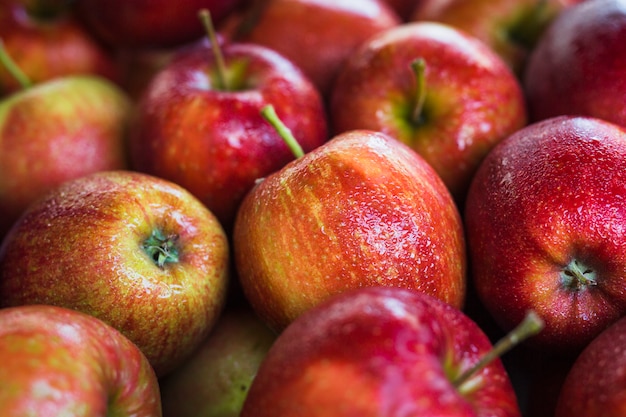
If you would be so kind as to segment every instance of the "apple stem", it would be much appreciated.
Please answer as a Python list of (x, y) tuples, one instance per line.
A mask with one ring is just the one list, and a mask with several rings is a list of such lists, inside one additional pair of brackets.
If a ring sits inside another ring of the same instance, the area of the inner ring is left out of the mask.
[(202, 9), (199, 13), (200, 20), (201, 20), (208, 35), (216, 64), (217, 70), (217, 83), (216, 87), (220, 90), (228, 90), (229, 86), (226, 77), (226, 72), (227, 72), (224, 58), (218, 41), (210, 12), (208, 9)]
[(421, 124), (423, 116), (423, 110), (426, 94), (426, 84), (425, 77), (426, 63), (423, 58), (418, 58), (411, 62), (411, 68), (415, 76), (416, 84), (416, 98), (413, 110), (412, 117), (413, 122), (417, 125)]
[(261, 114), (276, 130), (297, 159), (304, 155), (304, 151), (293, 135), (291, 131), (280, 119), (277, 115), (273, 106), (274, 105), (268, 104), (261, 109)]
[(28, 88), (32, 86), (32, 82), (26, 74), (19, 67), (11, 57), (7, 51), (4, 42), (0, 37), (0, 62), (7, 70), (17, 81), (23, 89)]
[(547, 0), (537, 0), (530, 11), (518, 22), (514, 25), (509, 33), (509, 37), (518, 44), (528, 49), (533, 47), (536, 43), (538, 38), (554, 15), (548, 7), (548, 3)]
[(475, 365), (464, 372), (453, 380), (453, 385), (458, 389), (472, 377), (476, 373), (485, 367), (494, 360), (498, 358), (524, 340), (540, 332), (543, 328), (545, 324), (536, 312), (530, 310), (526, 315), (523, 321), (495, 344), (492, 349), (479, 360)]

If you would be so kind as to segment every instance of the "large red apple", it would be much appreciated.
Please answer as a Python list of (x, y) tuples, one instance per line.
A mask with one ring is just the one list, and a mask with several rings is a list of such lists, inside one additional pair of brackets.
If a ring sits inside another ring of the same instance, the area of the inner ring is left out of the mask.
[(344, 61), (354, 48), (374, 34), (401, 23), (401, 19), (384, 0), (267, 0), (253, 2), (242, 19), (244, 23), (236, 24), (231, 19), (223, 25), (222, 32), (241, 42), (250, 42), (266, 46), (278, 52), (296, 64), (313, 82), (325, 97), (332, 87), (337, 72)]
[[(290, 416), (311, 417), (377, 416), (510, 417), (521, 415), (510, 379), (500, 360), (496, 359), (483, 367), (479, 365), (492, 349), (492, 345), (479, 326), (459, 310), (440, 300), (418, 291), (391, 287), (370, 287), (349, 291), (333, 297), (301, 315), (282, 332), (270, 349), (253, 382), (243, 407), (241, 417)], [(467, 378), (462, 375), (476, 368), (480, 369)]]
[(393, 286), (419, 289), (459, 308), (464, 303), (466, 262), (464, 238), (460, 216), (453, 200), (441, 179), (427, 162), (407, 146), (383, 133), (363, 130), (341, 134), (259, 182), (247, 195), (240, 207), (233, 232), (233, 247), (237, 272), (244, 294), (261, 317), (275, 330), (281, 330), (300, 314), (333, 295), (356, 287), (373, 286)]
[[(32, 83), (38, 83), (63, 76), (79, 74), (91, 74), (101, 76), (116, 82), (121, 80), (121, 69), (115, 60), (113, 52), (97, 42), (68, 9), (62, 8), (52, 15), (40, 16), (35, 10), (31, 10), (35, 6), (20, 0), (0, 0), (0, 38), (5, 48), (16, 64), (28, 77)], [(0, 96), (20, 89), (20, 83), (4, 67), (0, 65)]]
[(560, 115), (579, 115), (595, 117), (626, 126), (626, 76), (626, 0), (587, 0), (562, 12), (541, 38), (529, 60), (523, 79), (531, 120), (536, 121)]
[(161, 395), (164, 417), (239, 417), (243, 403), (253, 380), (276, 336), (254, 313), (248, 306), (234, 307), (228, 305), (210, 334), (191, 357), (160, 381)]
[(145, 89), (132, 124), (130, 137), (131, 165), (133, 169), (162, 177), (182, 185), (202, 201), (218, 218), (226, 229), (230, 229), (240, 202), (257, 179), (277, 170), (294, 158), (276, 130), (263, 119), (260, 110), (270, 103), (281, 119), (299, 139), (306, 152), (324, 143), (328, 138), (325, 108), (318, 90), (298, 68), (285, 58), (269, 48), (253, 44), (229, 43), (221, 45), (221, 54), (225, 63), (224, 86), (219, 81), (220, 68), (218, 59), (208, 42), (200, 42), (181, 51), (160, 70)]
[(626, 313), (626, 275), (626, 200), (626, 131), (619, 126), (599, 119), (585, 117), (561, 116), (532, 124), (516, 132), (498, 144), (486, 157), (476, 174), (468, 194), (464, 217), (474, 284), (483, 303), (502, 327), (509, 328), (519, 321), (527, 309), (534, 309), (546, 322), (545, 330), (533, 340), (533, 344), (543, 349), (574, 352), (585, 346), (601, 331)]
[(554, 417), (618, 417), (626, 415), (626, 381), (624, 374), (626, 367), (626, 318), (622, 318), (598, 335), (582, 352), (576, 359), (567, 374), (558, 396), (557, 406)]
[(64, 182), (93, 172), (126, 168), (128, 164), (128, 154), (126, 135), (133, 104), (123, 90), (105, 78), (91, 75), (75, 75), (50, 80), (16, 92), (0, 100), (0, 236), (4, 236), (9, 228), (29, 204), (46, 192)]
[(35, 305), (0, 309), (0, 355), (3, 359), (0, 368), (0, 407), (3, 417), (45, 416), (65, 416), (82, 417), (105, 416), (134, 417), (161, 417), (161, 405), (158, 381), (147, 359), (138, 348), (119, 332), (96, 318), (73, 310), (43, 305)]
[(209, 10), (215, 23), (219, 23), (246, 1), (242, 0), (179, 0), (175, 1), (163, 0), (109, 0), (105, 2), (98, 0), (75, 0), (77, 12), (80, 19), (95, 37), (114, 47), (124, 49), (138, 49), (172, 47), (196, 40), (202, 37), (204, 33), (203, 27), (198, 18), (199, 11), (204, 9)]
[[(503, 60), (483, 42), (451, 26), (430, 22), (416, 22), (403, 24), (379, 33), (363, 43), (348, 59), (337, 77), (330, 101), (330, 117), (334, 134), (355, 129), (367, 129), (381, 131), (409, 145), (429, 162), (443, 179), (457, 201), (461, 204), (473, 175), (481, 160), (496, 143), (526, 124), (526, 104), (520, 83)], [(417, 60), (423, 61), (424, 68), (414, 68)]]
[(416, 21), (432, 21), (450, 25), (459, 29), (466, 33), (479, 39), (485, 43), (507, 63), (517, 76), (522, 76), (529, 55), (536, 46), (538, 40), (555, 17), (566, 8), (583, 0), (419, 0), (409, 20)]
[(0, 247), (0, 307), (43, 303), (79, 310), (99, 318), (119, 330), (142, 350), (160, 377), (184, 361), (202, 342), (217, 320), (224, 305), (229, 273), (229, 252), (227, 238), (215, 216), (186, 190), (166, 180), (131, 171), (105, 171), (84, 176), (64, 183), (31, 205), (5, 238)]

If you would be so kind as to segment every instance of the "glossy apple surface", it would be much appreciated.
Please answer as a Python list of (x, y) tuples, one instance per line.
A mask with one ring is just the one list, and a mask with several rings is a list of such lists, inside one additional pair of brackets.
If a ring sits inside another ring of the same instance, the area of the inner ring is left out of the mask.
[(538, 347), (563, 352), (577, 351), (587, 344), (602, 330), (626, 313), (626, 298), (624, 294), (626, 259), (624, 226), (626, 222), (626, 131), (617, 125), (598, 119), (583, 117), (562, 116), (528, 125), (498, 144), (486, 158), (476, 174), (468, 195), (464, 218), (473, 278), (477, 292), (486, 307), (501, 326), (509, 328), (519, 321), (527, 310), (534, 309), (546, 322), (545, 329), (531, 341)]
[[(329, 113), (334, 134), (359, 128), (381, 131), (404, 142), (427, 160), (442, 178), (457, 201), (462, 202), (472, 177), (481, 160), (496, 143), (526, 124), (526, 103), (520, 83), (503, 60), (482, 42), (450, 26), (431, 22), (407, 23), (379, 33), (363, 43), (348, 59), (339, 74), (331, 96)], [(425, 67), (422, 84), (412, 65), (417, 58), (423, 60)], [(423, 94), (421, 111), (416, 111), (419, 94)]]
[(0, 355), (4, 358), (0, 371), (0, 408), (4, 417), (43, 416), (66, 416), (85, 417), (100, 416), (139, 417), (161, 417), (161, 407), (159, 387), (155, 373), (146, 358), (138, 348), (119, 332), (96, 318), (76, 311), (53, 306), (34, 305), (0, 309)]
[(566, 376), (562, 387), (559, 393), (555, 417), (616, 417), (623, 416), (626, 412), (626, 382), (624, 378), (624, 370), (626, 366), (626, 318), (622, 318), (598, 335), (582, 352), (576, 359)]
[(217, 65), (208, 42), (202, 42), (175, 56), (153, 79), (138, 106), (137, 115), (132, 124), (130, 139), (131, 165), (133, 169), (162, 177), (182, 185), (203, 202), (220, 220), (226, 229), (230, 229), (240, 202), (257, 179), (277, 170), (295, 157), (275, 129), (261, 116), (261, 108), (270, 103), (283, 123), (292, 131), (305, 151), (311, 150), (328, 140), (326, 114), (320, 94), (308, 78), (288, 60), (266, 47), (251, 44), (229, 43), (221, 46), (226, 68), (227, 87), (220, 86), (217, 80)]
[(227, 22), (222, 30), (230, 34), (235, 40), (260, 44), (275, 50), (298, 66), (313, 82), (325, 97), (332, 86), (339, 67), (356, 46), (374, 34), (382, 30), (399, 24), (401, 20), (390, 6), (381, 0), (270, 0), (258, 2), (257, 7), (249, 8), (243, 24), (234, 25), (236, 29), (232, 29), (233, 23)]
[(380, 132), (368, 131), (351, 131), (338, 136), (259, 182), (246, 197), (240, 207), (233, 232), (233, 247), (237, 273), (244, 293), (259, 315), (274, 329), (281, 329), (302, 313), (332, 295), (357, 287), (383, 285), (417, 289), (433, 295), (457, 307), (464, 303), (466, 265), (464, 236), (459, 214), (452, 198), (440, 178), (426, 161), (404, 144)]
[(88, 175), (64, 183), (32, 205), (5, 238), (0, 249), (0, 305), (4, 307), (41, 303), (76, 309), (97, 317), (119, 330), (142, 350), (160, 377), (176, 367), (202, 342), (216, 321), (223, 307), (228, 280), (228, 245), (226, 236), (214, 215), (187, 191), (177, 185), (159, 178), (130, 171), (106, 171)]
[(301, 315), (280, 334), (261, 365), (244, 404), (241, 417), (322, 416), (439, 416), (443, 417), (520, 416), (515, 393), (500, 359), (493, 362), (458, 387), (454, 381), (492, 348), (489, 340), (476, 324), (458, 310), (440, 300), (414, 290), (386, 287), (369, 287), (343, 293), (332, 298)]
[(198, 17), (199, 10), (206, 9), (210, 11), (213, 20), (216, 25), (245, 1), (239, 0), (179, 0), (175, 2), (164, 0), (127, 0), (102, 2), (98, 0), (80, 0), (75, 2), (78, 16), (83, 23), (88, 27), (95, 37), (116, 48), (131, 49), (138, 49), (172, 47), (196, 40), (202, 37), (205, 33), (202, 25)]
[(14, 93), (0, 101), (0, 236), (4, 235), (29, 204), (46, 192), (66, 181), (97, 171), (127, 168), (128, 154), (126, 136), (132, 105), (125, 92), (108, 80), (97, 76), (85, 75), (64, 77), (48, 81)]
[(568, 9), (559, 16), (541, 38), (529, 60), (524, 76), (524, 83), (531, 119), (535, 121), (560, 115), (581, 115), (595, 117), (626, 126), (626, 107), (623, 98), (626, 93), (626, 44), (626, 2), (622, 0), (588, 0)]
[(437, 0), (420, 0), (413, 11), (411, 21), (433, 21), (453, 26), (479, 39), (486, 44), (503, 59), (518, 76), (522, 75), (529, 55), (535, 47), (538, 40), (555, 17), (566, 8), (583, 0)]
[(254, 313), (248, 306), (232, 308), (229, 304), (210, 334), (192, 356), (179, 367), (160, 381), (163, 417), (239, 417), (247, 393), (260, 365), (277, 336)]

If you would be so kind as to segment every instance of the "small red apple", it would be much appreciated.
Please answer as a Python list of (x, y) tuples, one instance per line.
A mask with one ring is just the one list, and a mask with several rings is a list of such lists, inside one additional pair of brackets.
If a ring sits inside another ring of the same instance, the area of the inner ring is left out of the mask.
[(135, 170), (158, 176), (180, 184), (202, 201), (219, 219), (228, 231), (241, 201), (257, 179), (277, 170), (293, 159), (293, 155), (275, 130), (262, 118), (261, 109), (270, 103), (281, 119), (300, 140), (301, 145), (307, 152), (328, 140), (325, 108), (320, 94), (308, 78), (292, 63), (271, 49), (256, 44), (228, 43), (219, 46), (225, 68), (221, 68), (218, 58), (208, 42), (200, 42), (179, 52), (154, 77), (145, 89), (132, 124), (130, 138), (131, 167)]
[(519, 130), (501, 142), (487, 155), (476, 174), (469, 191), (464, 216), (471, 272), (476, 290), (486, 308), (503, 328), (510, 328), (531, 308), (545, 320), (545, 330), (531, 341), (536, 347), (552, 351), (575, 352), (584, 347), (601, 331), (626, 313), (626, 232), (626, 129), (603, 120), (588, 117), (560, 116), (531, 124)]
[(118, 331), (92, 316), (68, 309), (44, 305), (33, 305), (0, 309), (0, 355), (3, 359), (0, 368), (0, 407), (3, 417), (52, 416), (92, 417), (97, 416), (142, 417), (161, 417), (161, 405), (158, 381), (154, 372), (146, 358), (138, 348)]
[[(498, 358), (490, 362), (485, 360), (495, 349), (480, 328), (467, 316), (447, 303), (418, 291), (394, 287), (371, 287), (355, 289), (335, 296), (297, 317), (278, 337), (270, 349), (253, 382), (243, 407), (241, 417), (290, 416), (310, 417), (347, 416), (376, 417), (380, 416), (497, 417), (516, 417), (521, 415), (509, 376)], [(541, 328), (541, 323), (529, 321), (529, 336)]]
[(531, 120), (536, 121), (560, 115), (577, 115), (597, 117), (626, 127), (626, 46), (626, 0), (587, 0), (562, 12), (540, 39), (533, 53), (530, 57), (523, 79)]
[(243, 292), (259, 315), (275, 330), (280, 330), (305, 311), (333, 295), (356, 287), (373, 286), (394, 286), (418, 289), (458, 307), (464, 303), (466, 262), (464, 237), (460, 216), (453, 199), (440, 178), (426, 161), (404, 144), (380, 132), (362, 130), (342, 133), (260, 181), (246, 196), (238, 211), (232, 238), (236, 269)]
[[(503, 60), (481, 41), (451, 26), (432, 22), (415, 22), (397, 26), (374, 35), (353, 52), (340, 71), (331, 95), (329, 111), (333, 134), (356, 129), (365, 129), (381, 131), (407, 144), (428, 161), (442, 178), (457, 201), (461, 205), (472, 177), (481, 160), (496, 143), (526, 124), (526, 102), (520, 83)], [(416, 68), (417, 62), (425, 68)]]
[(626, 380), (625, 376), (626, 362), (626, 316), (616, 322), (597, 336), (581, 353), (575, 360), (566, 376), (558, 396), (555, 417), (618, 417), (626, 415)]
[(174, 369), (198, 347), (218, 319), (225, 302), (229, 273), (229, 251), (227, 237), (213, 214), (187, 191), (174, 183), (155, 177), (131, 171), (103, 171), (65, 182), (32, 204), (7, 235), (0, 246), (0, 307), (30, 304), (49, 304), (78, 310), (99, 318), (120, 331), (138, 346), (147, 357), (159, 377)]

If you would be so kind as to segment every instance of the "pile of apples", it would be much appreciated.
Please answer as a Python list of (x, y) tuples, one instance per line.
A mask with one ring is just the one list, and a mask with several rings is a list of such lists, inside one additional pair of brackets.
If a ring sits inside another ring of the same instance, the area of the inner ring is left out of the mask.
[(626, 403), (626, 2), (619, 0), (0, 0), (0, 415), (5, 416), (243, 416), (325, 416), (568, 417), (623, 416)]

